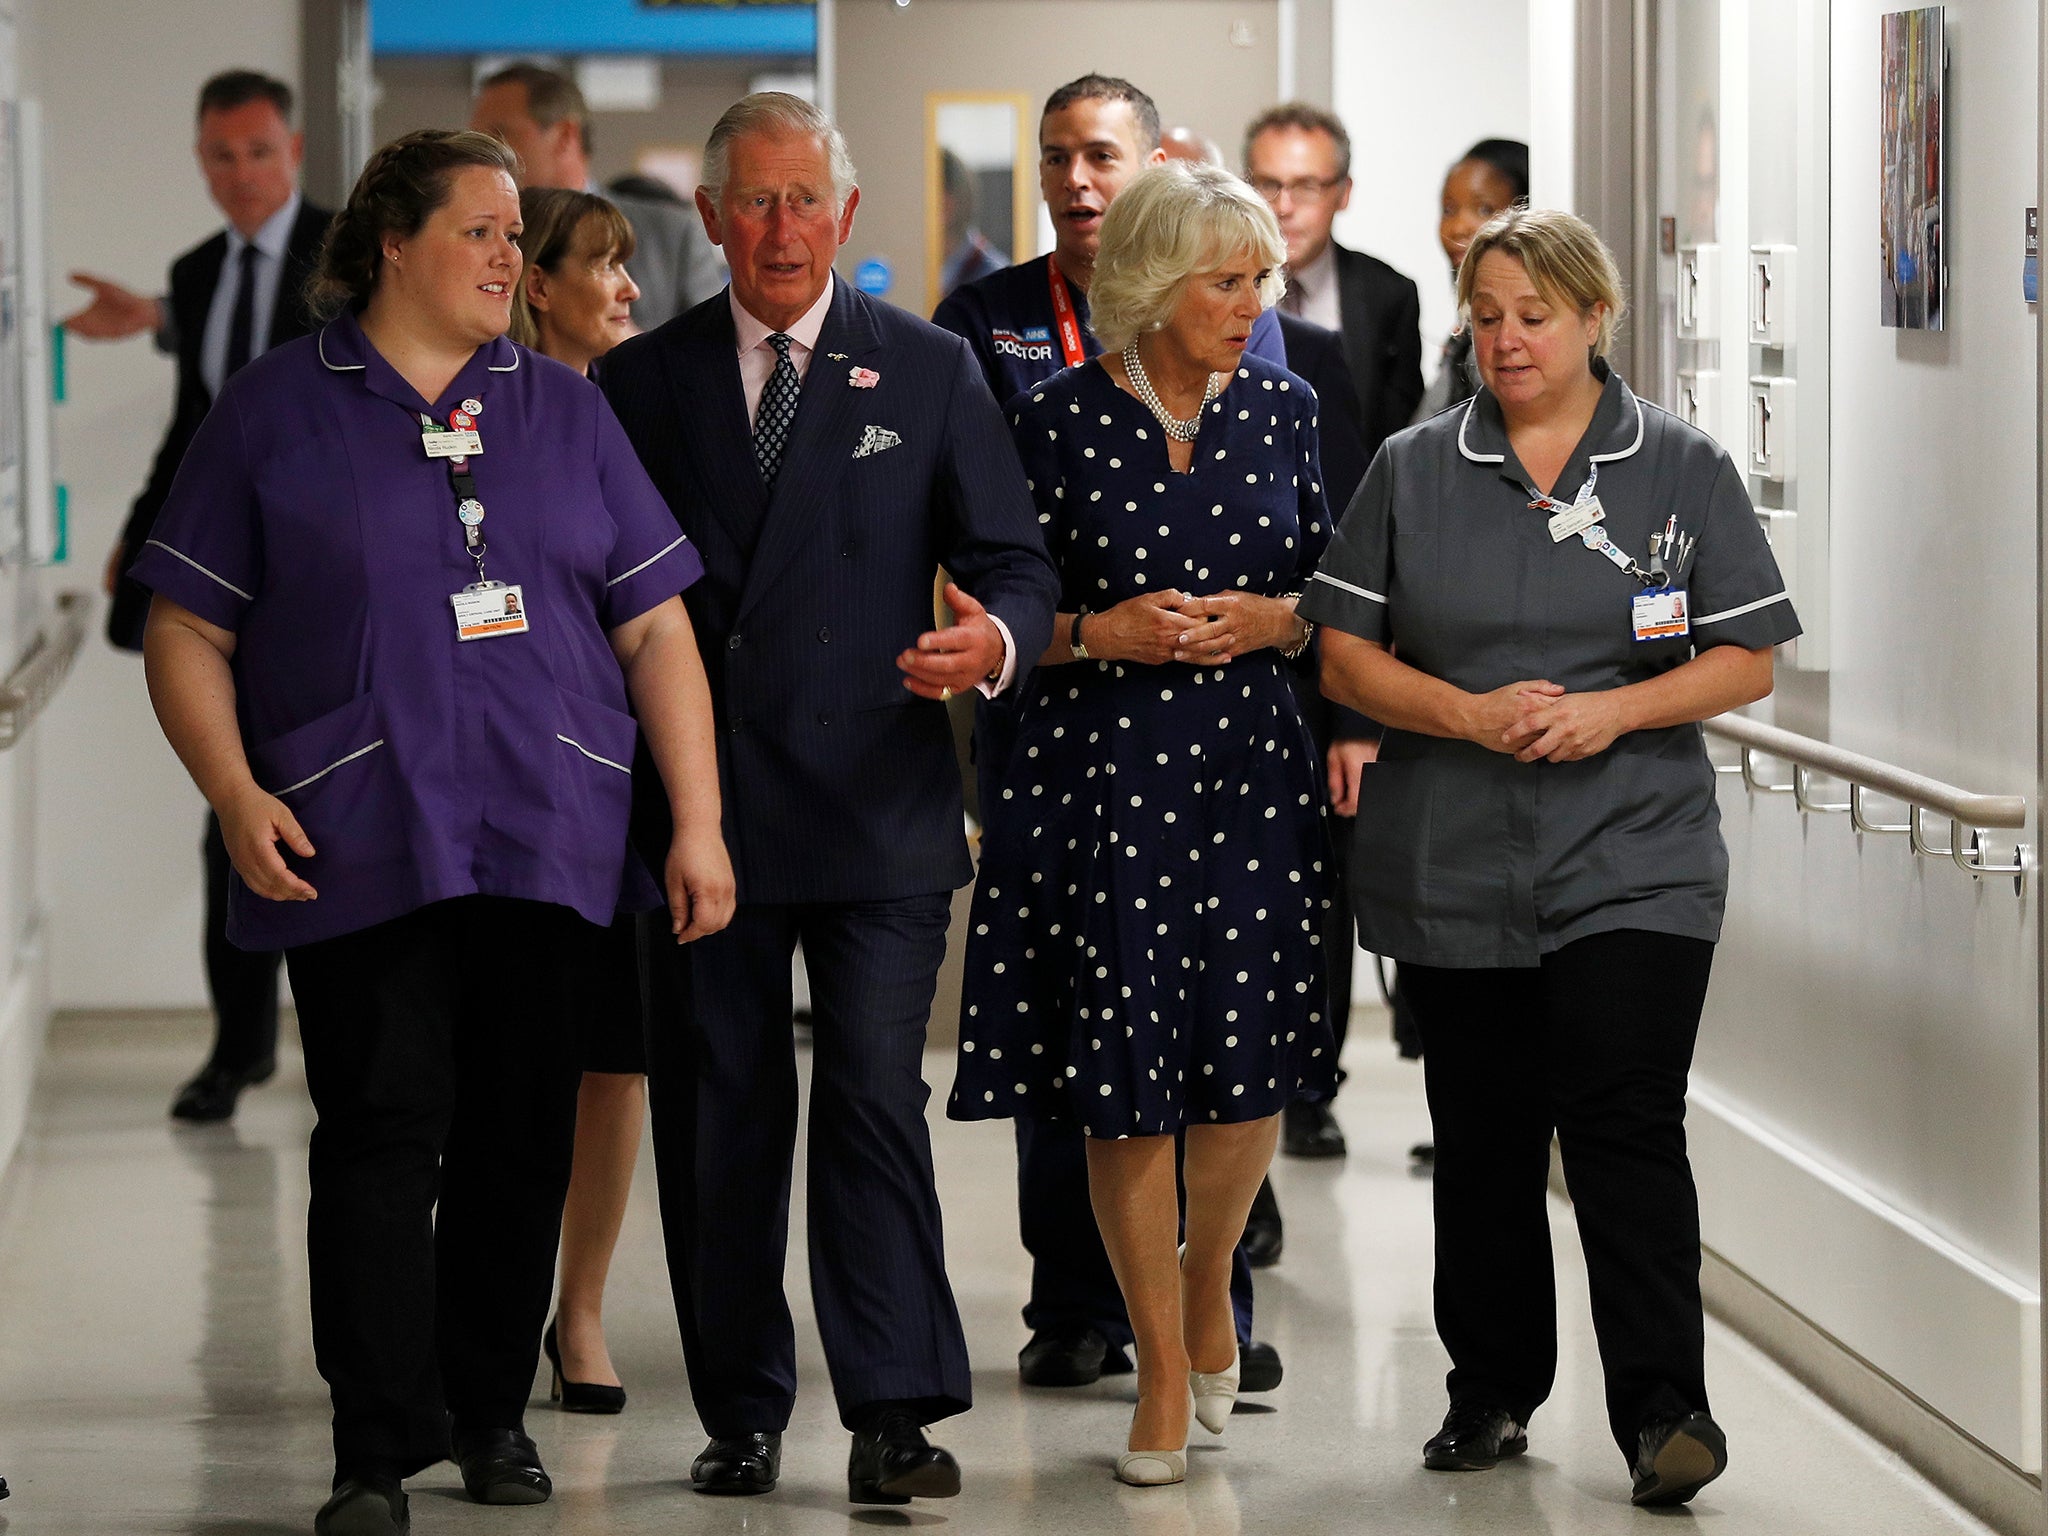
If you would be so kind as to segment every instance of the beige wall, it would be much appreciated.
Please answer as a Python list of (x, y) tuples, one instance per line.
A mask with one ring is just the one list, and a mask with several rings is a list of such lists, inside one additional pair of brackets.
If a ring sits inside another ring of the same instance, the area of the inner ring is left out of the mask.
[[(672, 62), (664, 66), (662, 100), (654, 110), (642, 112), (601, 112), (593, 115), (593, 171), (600, 184), (631, 169), (643, 147), (681, 147), (700, 149), (716, 120), (729, 105), (747, 92), (753, 67), (748, 64)], [(472, 61), (467, 58), (389, 57), (377, 59), (374, 71), (379, 93), (373, 119), (375, 139), (380, 143), (417, 128), (459, 126), (468, 121)]]
[[(1090, 70), (1128, 77), (1155, 97), (1167, 125), (1188, 124), (1218, 140), (1233, 154), (1243, 124), (1276, 98), (1278, 78), (1278, 0), (1037, 0), (1027, 5), (985, 0), (922, 0), (904, 9), (889, 0), (837, 0), (836, 110), (860, 172), (862, 203), (843, 268), (875, 255), (888, 261), (896, 273), (889, 299), (919, 314), (929, 313), (925, 267), (925, 95), (932, 91), (1021, 91), (1036, 103), (1061, 83)], [(1250, 25), (1250, 47), (1237, 46), (1231, 32), (1236, 22)]]

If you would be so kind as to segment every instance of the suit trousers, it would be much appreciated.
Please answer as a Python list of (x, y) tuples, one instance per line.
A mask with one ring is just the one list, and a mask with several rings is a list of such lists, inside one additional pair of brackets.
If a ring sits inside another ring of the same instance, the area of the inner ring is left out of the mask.
[(1546, 1197), (1551, 1139), (1555, 1132), (1585, 1256), (1611, 1430), (1625, 1457), (1633, 1458), (1641, 1426), (1655, 1418), (1706, 1410), (1698, 1200), (1685, 1149), (1685, 1091), (1713, 956), (1708, 941), (1643, 931), (1615, 931), (1568, 943), (1531, 968), (1449, 969), (1402, 963), (1401, 985), (1412, 989), (1424, 1042), (1424, 1069), (1435, 1139), (1436, 1323), (1453, 1366), (1446, 1380), (1451, 1400), (1504, 1409), (1523, 1422), (1549, 1396), (1556, 1370), (1556, 1297)]
[(215, 1016), (215, 1040), (207, 1066), (244, 1075), (274, 1061), (278, 1033), (280, 952), (241, 950), (227, 939), (227, 912), (232, 870), (218, 817), (209, 810), (203, 848), (205, 887), (203, 949), (209, 992)]
[(570, 1170), (581, 1067), (572, 994), (602, 933), (565, 906), (473, 895), (440, 902), (371, 928), (287, 951), (316, 1120), (310, 1146), (309, 1269), (315, 1358), (331, 1389), (337, 1472), (382, 1470), (407, 1476), (447, 1455), (450, 1417), (456, 1428), (519, 1428), (533, 1385)]
[(921, 1056), (950, 916), (951, 894), (944, 891), (902, 899), (803, 905), (742, 903), (728, 929), (685, 946), (650, 945), (649, 1073), (654, 1147), (671, 1282), (694, 1401), (705, 1431), (713, 1437), (783, 1430), (789, 1421), (797, 1386), (794, 1327), (783, 1284), (799, 1105), (791, 1006), (791, 957), (800, 940), (807, 963), (813, 1014), (806, 1178), (811, 1289), (822, 1345), (843, 1423), (878, 1401), (908, 1402), (926, 1424), (968, 1409), (973, 1395), (964, 1335), (945, 1268)]

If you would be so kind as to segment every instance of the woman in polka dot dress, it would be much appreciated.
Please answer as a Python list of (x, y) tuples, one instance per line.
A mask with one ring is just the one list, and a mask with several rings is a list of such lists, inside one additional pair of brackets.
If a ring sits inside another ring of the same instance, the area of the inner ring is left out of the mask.
[[(1013, 404), (1016, 438), (1065, 591), (1053, 642), (1028, 680), (1000, 801), (989, 808), (967, 953), (959, 1065), (948, 1113), (958, 1119), (1027, 1116), (1077, 1119), (1087, 1134), (1092, 1203), (1137, 1336), (1140, 1401), (1118, 1477), (1141, 1484), (1180, 1480), (1190, 1411), (1220, 1433), (1237, 1389), (1236, 1339), (1228, 1295), (1230, 1257), (1274, 1150), (1279, 1113), (1290, 1098), (1328, 1094), (1336, 1067), (1321, 984), (1320, 925), (1326, 865), (1314, 753), (1284, 669), (1310, 637), (1293, 604), (1328, 540), (1312, 390), (1284, 369), (1242, 354), (1253, 320), (1278, 294), (1284, 246), (1269, 209), (1233, 176), (1176, 164), (1137, 177), (1106, 214), (1090, 301), (1103, 357), (1059, 374)], [(1179, 1258), (1175, 1135), (1185, 1129), (1186, 1252)]]

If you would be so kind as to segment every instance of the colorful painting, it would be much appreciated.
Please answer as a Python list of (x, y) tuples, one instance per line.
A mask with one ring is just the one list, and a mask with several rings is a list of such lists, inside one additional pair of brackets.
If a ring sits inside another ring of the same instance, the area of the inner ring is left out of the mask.
[(1945, 43), (1943, 6), (1888, 13), (1881, 17), (1882, 48), (1880, 233), (1881, 249), (1881, 323), (1889, 328), (1943, 330), (1945, 273), (1943, 234), (1944, 193)]

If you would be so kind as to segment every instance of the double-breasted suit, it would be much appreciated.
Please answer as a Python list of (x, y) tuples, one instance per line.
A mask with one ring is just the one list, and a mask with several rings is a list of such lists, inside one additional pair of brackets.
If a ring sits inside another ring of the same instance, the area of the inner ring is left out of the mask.
[[(842, 1418), (879, 1401), (915, 1402), (927, 1423), (969, 1406), (968, 1358), (945, 1272), (920, 1058), (954, 889), (971, 879), (952, 738), (943, 705), (910, 694), (894, 659), (932, 625), (933, 576), (940, 565), (1009, 629), (1021, 674), (1046, 647), (1059, 588), (1010, 434), (967, 347), (958, 338), (835, 282), (771, 493), (757, 467), (729, 291), (607, 355), (602, 384), (656, 484), (703, 557), (707, 576), (686, 595), (714, 696), (726, 836), (738, 883), (739, 910), (729, 929), (682, 949), (651, 945), (650, 1069), (656, 1153), (671, 1275), (696, 1406), (711, 1436), (782, 1430), (795, 1394), (793, 1326), (781, 1287), (797, 1105), (789, 969), (793, 944), (803, 942), (814, 1009), (808, 1184), (812, 1293)], [(642, 798), (644, 847), (665, 846), (666, 807), (651, 780)]]

